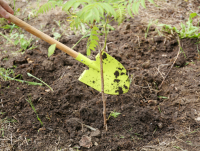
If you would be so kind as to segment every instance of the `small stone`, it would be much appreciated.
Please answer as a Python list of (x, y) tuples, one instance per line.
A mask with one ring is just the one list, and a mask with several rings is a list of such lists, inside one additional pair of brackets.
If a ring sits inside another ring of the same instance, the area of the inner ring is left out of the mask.
[(30, 64), (34, 62), (34, 61), (29, 58), (27, 58), (28, 63), (30, 63)]
[(97, 130), (91, 132), (90, 136), (93, 137), (100, 137), (101, 135), (101, 133), (99, 129), (95, 129)]
[(89, 148), (92, 147), (91, 137), (89, 137), (85, 135), (84, 134), (79, 142), (79, 145), (83, 147)]
[(200, 122), (200, 117), (197, 117), (195, 120), (198, 122)]
[(173, 116), (173, 117), (175, 120), (178, 116), (178, 111), (176, 111)]
[(142, 66), (144, 69), (148, 69), (150, 65), (150, 60), (148, 60), (142, 64)]
[(184, 105), (186, 103), (182, 100), (184, 99), (178, 99), (174, 101), (173, 101), (172, 105), (175, 106), (179, 105), (177, 106), (181, 105)]
[(79, 110), (75, 110), (73, 113), (74, 116), (76, 117), (80, 117), (80, 113)]
[(53, 62), (48, 60), (44, 60), (42, 64), (42, 65), (45, 69), (45, 70), (49, 71), (53, 71), (54, 70), (54, 66)]
[(46, 89), (45, 92), (50, 92), (51, 90), (50, 89)]
[(131, 29), (130, 28), (130, 24), (127, 24), (125, 28), (127, 30)]
[(153, 106), (157, 105), (157, 100), (150, 100), (148, 101), (149, 105)]
[(163, 122), (162, 124), (161, 122), (157, 124), (160, 129), (164, 128), (163, 127)]
[(193, 117), (197, 115), (197, 113), (196, 109), (191, 109), (191, 114)]
[(80, 146), (78, 145), (76, 145), (72, 148), (79, 149), (80, 149)]
[(154, 37), (153, 39), (154, 41), (159, 43), (164, 41), (165, 37)]
[(98, 146), (98, 143), (96, 142), (93, 143), (95, 144), (93, 145)]
[(40, 131), (45, 131), (46, 129), (47, 128), (43, 127), (38, 130)]

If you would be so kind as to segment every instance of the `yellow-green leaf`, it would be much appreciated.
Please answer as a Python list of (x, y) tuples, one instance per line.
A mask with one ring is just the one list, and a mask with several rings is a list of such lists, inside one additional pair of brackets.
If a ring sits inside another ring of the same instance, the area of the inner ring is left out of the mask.
[(52, 44), (48, 49), (48, 56), (49, 58), (52, 54), (53, 56), (53, 52), (54, 53), (56, 48), (56, 44)]

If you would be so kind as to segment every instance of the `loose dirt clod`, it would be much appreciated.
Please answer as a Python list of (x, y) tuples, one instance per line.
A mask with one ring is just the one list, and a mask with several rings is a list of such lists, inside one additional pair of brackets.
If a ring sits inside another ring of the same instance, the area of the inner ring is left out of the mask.
[(91, 141), (91, 137), (90, 137), (83, 135), (80, 141), (79, 140), (79, 145), (83, 147), (89, 148), (93, 146), (91, 145), (93, 145)]

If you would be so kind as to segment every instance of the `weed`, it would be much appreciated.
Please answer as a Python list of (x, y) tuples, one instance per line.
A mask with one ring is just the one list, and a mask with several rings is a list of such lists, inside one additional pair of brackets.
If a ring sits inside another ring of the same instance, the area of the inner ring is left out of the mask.
[(15, 45), (12, 40), (0, 32), (1, 37), (2, 36), (8, 41), (14, 45)]
[(41, 126), (43, 126), (43, 123), (39, 117), (33, 104), (31, 100), (31, 98), (25, 100), (31, 105), (31, 107), (35, 113), (39, 122), (40, 122)]
[(200, 52), (198, 48), (198, 43), (197, 45), (197, 49), (199, 56), (200, 54)]
[(61, 38), (61, 34), (60, 34), (56, 32), (54, 32), (53, 35), (55, 40), (57, 40)]
[(193, 26), (192, 21), (193, 23), (192, 17), (193, 19), (196, 15), (197, 17), (197, 13), (191, 13), (187, 22), (186, 21), (186, 25), (182, 23), (181, 24), (181, 30), (179, 30), (175, 27), (170, 27), (172, 26), (165, 24), (161, 24), (157, 26), (162, 26), (164, 31), (171, 33), (173, 33), (174, 30), (177, 33), (181, 39), (184, 38), (198, 38), (200, 37), (199, 28), (200, 27)]
[(158, 109), (161, 114), (161, 110), (159, 105), (158, 104)]
[(174, 148), (179, 149), (181, 150), (182, 149), (178, 146), (173, 146)]
[(187, 62), (186, 61), (185, 66), (189, 65), (189, 62)]
[(152, 21), (148, 24), (147, 29), (145, 33), (145, 38), (146, 40), (147, 36), (149, 29), (151, 25), (158, 22), (158, 19), (154, 21)]
[(119, 114), (120, 115), (122, 113), (116, 112), (115, 111), (115, 110), (111, 112), (107, 120), (109, 120), (110, 116), (111, 117), (117, 118)]
[[(3, 137), (4, 137), (4, 133), (6, 129), (5, 130), (4, 124), (10, 123), (14, 123), (18, 122), (14, 119), (12, 119), (7, 117), (5, 118), (1, 120), (0, 119), (0, 124), (1, 128), (0, 129), (0, 133), (2, 136)], [(1, 112), (0, 112), (0, 113), (5, 114)]]
[(8, 61), (8, 58), (7, 57), (2, 60), (4, 61)]
[(158, 98), (167, 99), (168, 99), (168, 97), (162, 96), (158, 96)]
[[(40, 83), (33, 82), (21, 80), (22, 79), (17, 79), (15, 78), (21, 77), (23, 76), (19, 75), (15, 76), (14, 71), (12, 69), (8, 69), (0, 68), (0, 78), (5, 81), (13, 80), (16, 81), (23, 83), (25, 82), (26, 83), (30, 85), (38, 85), (42, 86), (42, 84)], [(13, 77), (10, 77), (11, 76)]]
[(50, 86), (40, 79), (36, 77), (29, 73), (27, 73), (27, 75), (34, 78), (38, 80), (48, 87), (52, 92), (53, 90)]
[[(16, 39), (14, 43), (16, 45), (20, 44), (21, 49), (20, 50), (20, 51), (25, 50), (30, 46), (31, 42), (33, 39), (32, 38), (26, 39), (28, 38), (24, 38), (26, 37), (22, 34), (19, 35), (17, 32), (15, 35), (14, 33), (11, 37), (15, 39)], [(36, 47), (33, 46), (29, 49), (32, 49)]]
[(181, 53), (183, 53), (185, 58), (187, 59), (186, 55), (181, 46), (180, 47), (180, 43), (179, 45), (181, 50)]
[(125, 138), (125, 137), (121, 135), (120, 138)]
[(54, 54), (56, 48), (56, 44), (51, 45), (48, 49), (48, 57), (49, 57)]
[(157, 129), (157, 128), (156, 126), (155, 130), (154, 130), (152, 135), (154, 135)]
[(5, 114), (7, 112), (0, 112), (1, 115)]
[(10, 29), (11, 30), (10, 33), (11, 34), (13, 30), (13, 29), (17, 28), (16, 29), (20, 28), (14, 24), (10, 25), (6, 24), (8, 25), (5, 25), (1, 27), (0, 28), (5, 29)]

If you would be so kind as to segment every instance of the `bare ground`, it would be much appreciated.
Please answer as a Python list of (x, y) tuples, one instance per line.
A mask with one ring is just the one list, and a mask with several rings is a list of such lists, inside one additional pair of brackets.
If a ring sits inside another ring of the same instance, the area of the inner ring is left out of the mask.
[[(157, 31), (159, 28), (153, 23), (145, 40), (145, 33), (149, 22), (158, 19), (158, 23), (164, 23), (179, 27), (180, 22), (185, 22), (191, 12), (198, 12), (198, 3), (195, 1), (156, 1), (157, 7), (151, 4), (147, 3), (147, 9), (141, 9), (140, 14), (133, 19), (127, 18), (121, 26), (114, 25), (116, 29), (109, 34), (108, 41), (108, 53), (122, 63), (132, 77), (132, 81), (130, 89), (127, 94), (116, 96), (107, 95), (107, 116), (114, 110), (121, 113), (117, 118), (110, 118), (108, 122), (108, 131), (106, 132), (103, 127), (102, 105), (100, 93), (77, 80), (80, 75), (87, 67), (81, 64), (59, 50), (50, 58), (47, 57), (48, 44), (36, 38), (32, 43), (38, 47), (36, 49), (25, 51), (23, 55), (15, 51), (19, 50), (19, 46), (14, 46), (1, 37), (0, 46), (1, 59), (0, 66), (6, 68), (13, 68), (16, 75), (21, 74), (24, 80), (31, 81), (38, 81), (27, 76), (28, 72), (48, 83), (54, 90), (54, 92), (49, 92), (47, 87), (43, 86), (32, 86), (14, 81), (5, 81), (1, 80), (0, 97), (1, 104), (0, 111), (2, 115), (0, 115), (1, 150), (78, 150), (114, 150), (140, 150), (145, 151), (152, 150), (181, 150), (196, 151), (200, 150), (199, 127), (200, 122), (199, 95), (199, 76), (200, 72), (199, 67), (199, 56), (198, 52), (199, 44), (199, 39), (182, 39), (181, 44), (183, 51), (178, 57), (175, 64), (170, 72), (169, 71), (171, 66), (177, 55), (179, 48), (176, 36), (171, 34), (160, 36)], [(17, 1), (17, 7), (21, 8), (20, 14), (17, 14), (20, 18), (25, 20), (32, 25), (52, 36), (52, 30), (54, 27), (57, 32), (62, 33), (66, 29), (65, 33), (59, 41), (71, 47), (82, 37), (70, 31), (66, 20), (66, 15), (58, 9), (28, 20), (26, 18), (33, 8), (31, 8), (42, 4), (34, 3), (24, 3), (21, 1)], [(92, 144), (89, 149), (80, 146), (80, 140), (85, 136), (91, 137)], [(85, 55), (87, 39), (84, 39), (73, 49)], [(42, 127), (30, 105), (25, 99), (31, 98), (38, 114), (44, 125)], [(168, 72), (169, 74), (161, 88), (157, 89)], [(0, 29), (1, 32), (8, 36), (10, 31)], [(88, 125), (98, 130), (94, 131), (83, 125)], [(63, 21), (60, 28), (55, 21)], [(198, 18), (195, 18), (194, 22), (197, 26)], [(91, 57), (92, 59), (98, 52), (94, 52)], [(25, 33), (29, 38), (30, 34)], [(24, 9), (26, 13), (22, 13)]]

